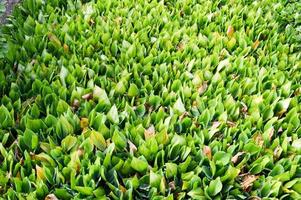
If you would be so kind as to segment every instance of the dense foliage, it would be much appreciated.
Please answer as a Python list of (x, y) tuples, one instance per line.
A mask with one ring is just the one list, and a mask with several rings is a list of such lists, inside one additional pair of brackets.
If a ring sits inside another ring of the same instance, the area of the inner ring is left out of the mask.
[(7, 199), (159, 199), (301, 199), (301, 193), (301, 18), (301, 3), (297, 1), (262, 0), (258, 1), (212, 0), (164, 0), (160, 1), (130, 0), (117, 1), (109, 0), (80, 1), (72, 0), (24, 0), (14, 10), (7, 24), (2, 26), (0, 32), (0, 98), (0, 197)]

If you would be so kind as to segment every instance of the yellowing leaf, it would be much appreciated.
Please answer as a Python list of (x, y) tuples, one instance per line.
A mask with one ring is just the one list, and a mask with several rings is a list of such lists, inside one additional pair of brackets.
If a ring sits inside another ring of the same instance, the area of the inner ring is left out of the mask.
[(261, 41), (257, 40), (253, 43), (252, 47), (253, 49), (257, 49), (258, 45), (259, 47), (260, 42)]
[(52, 33), (48, 33), (48, 37), (50, 41), (54, 44), (54, 46), (58, 48), (61, 47), (61, 43), (59, 39), (58, 40), (57, 36)]
[(83, 129), (89, 126), (89, 122), (88, 118), (81, 118), (80, 123), (80, 127)]
[(92, 132), (91, 130), (90, 139), (91, 143), (95, 146), (101, 150), (104, 150), (106, 147), (106, 142), (102, 134), (98, 132), (93, 130)]
[(36, 166), (36, 170), (37, 178), (41, 180), (44, 180), (45, 178), (44, 172), (43, 168), (37, 165)]
[(230, 25), (227, 30), (227, 35), (228, 37), (232, 37), (234, 33), (234, 27), (231, 25)]

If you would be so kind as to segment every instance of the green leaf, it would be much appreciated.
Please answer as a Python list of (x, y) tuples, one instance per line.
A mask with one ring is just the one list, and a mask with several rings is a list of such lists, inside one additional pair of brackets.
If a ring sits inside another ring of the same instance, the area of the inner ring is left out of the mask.
[(121, 95), (125, 94), (126, 90), (127, 89), (125, 84), (124, 81), (119, 81), (116, 85), (115, 87), (115, 91), (116, 93)]
[(96, 98), (98, 101), (100, 106), (103, 107), (107, 107), (111, 106), (110, 100), (109, 99), (105, 90), (97, 86), (95, 86), (93, 90), (93, 98)]
[(111, 158), (112, 154), (115, 149), (115, 144), (113, 143), (111, 143), (106, 150), (105, 158), (103, 162), (104, 167), (108, 168), (111, 164)]
[(291, 98), (287, 98), (287, 99), (282, 100), (278, 102), (275, 106), (274, 111), (276, 114), (280, 116), (280, 115), (284, 114), (287, 110), (290, 104)]
[(103, 150), (106, 148), (106, 142), (102, 134), (99, 132), (92, 130), (90, 135), (90, 139), (91, 143), (97, 147), (98, 149)]
[(26, 121), (26, 128), (27, 128), (33, 131), (37, 132), (46, 128), (46, 126), (42, 120), (40, 119), (31, 119), (27, 118)]
[(128, 92), (128, 96), (131, 97), (135, 97), (139, 95), (139, 90), (137, 86), (135, 86), (137, 85), (133, 83), (131, 84), (130, 85)]
[(154, 171), (150, 171), (150, 176), (149, 174), (150, 178), (150, 183), (149, 183), (152, 187), (159, 188), (160, 186), (162, 176), (158, 174), (153, 172)]
[(150, 105), (154, 107), (154, 108), (158, 107), (161, 103), (162, 101), (160, 97), (160, 96), (155, 95), (151, 95), (149, 98), (149, 101)]
[(119, 117), (117, 108), (115, 104), (111, 107), (111, 108), (107, 114), (108, 119), (113, 123), (115, 124), (119, 124)]
[(221, 191), (223, 187), (222, 183), (220, 179), (220, 177), (215, 178), (217, 179), (211, 181), (207, 189), (208, 194), (212, 197), (216, 196), (220, 191), (221, 193)]
[(1, 105), (0, 108), (0, 128), (5, 128), (3, 129), (13, 126), (14, 122), (12, 117), (7, 108), (3, 105)]
[(74, 129), (72, 125), (69, 122), (65, 116), (61, 115), (59, 119), (57, 124), (56, 125), (56, 132), (59, 138), (63, 138), (67, 135), (73, 134), (74, 133)]
[(131, 163), (131, 167), (135, 170), (141, 173), (145, 172), (147, 170), (148, 166), (148, 165), (147, 161), (144, 160), (140, 158), (133, 157)]
[(293, 185), (292, 188), (292, 189), (300, 194), (301, 194), (301, 183), (299, 180), (299, 182)]
[(198, 121), (205, 126), (207, 126), (211, 120), (211, 118), (210, 113), (208, 109), (207, 109), (203, 111), (199, 117), (199, 120)]
[(62, 144), (62, 148), (66, 151), (70, 151), (75, 145), (77, 141), (77, 138), (73, 136), (68, 135), (68, 136), (63, 139), (61, 143)]
[(122, 150), (122, 149), (126, 148), (127, 144), (127, 141), (124, 135), (117, 130), (115, 130), (112, 137), (112, 140), (118, 149)]
[(301, 138), (296, 140), (295, 139), (292, 143), (292, 146), (297, 153), (301, 154)]
[(176, 92), (180, 89), (182, 84), (180, 80), (175, 80), (172, 84), (171, 88), (172, 90), (172, 91)]
[(166, 176), (167, 178), (171, 178), (177, 175), (177, 164), (173, 163), (167, 163), (165, 164), (166, 168)]
[(224, 182), (225, 180), (229, 180), (231, 181), (235, 179), (239, 174), (240, 173), (240, 169), (238, 169), (234, 167), (232, 167), (231, 164), (223, 177), (221, 177), (221, 181)]
[(54, 193), (58, 198), (63, 199), (68, 199), (72, 198), (72, 195), (65, 189), (56, 188), (54, 192)]
[(244, 149), (243, 147), (244, 151), (245, 151), (251, 154), (252, 155), (257, 153), (261, 151), (261, 147), (260, 147), (252, 142), (247, 143), (245, 146), (244, 144)]
[(75, 186), (74, 190), (75, 189), (76, 190), (80, 193), (84, 195), (89, 195), (87, 196), (93, 195), (93, 190), (94, 192), (93, 188), (89, 187)]
[(22, 138), (23, 138), (24, 142), (31, 150), (35, 150), (37, 148), (38, 144), (39, 140), (38, 142), (38, 137), (34, 132), (29, 129), (26, 129), (24, 132), (24, 134)]
[(180, 115), (184, 113), (185, 112), (185, 108), (183, 103), (181, 99), (182, 98), (178, 98), (173, 107), (173, 111), (174, 110), (176, 114)]
[(60, 115), (66, 112), (67, 112), (67, 111), (69, 107), (69, 105), (64, 101), (60, 99), (57, 106), (57, 113)]
[(225, 166), (226, 165), (230, 162), (231, 156), (231, 155), (227, 153), (222, 151), (219, 151), (215, 153), (213, 157), (213, 159), (217, 165)]

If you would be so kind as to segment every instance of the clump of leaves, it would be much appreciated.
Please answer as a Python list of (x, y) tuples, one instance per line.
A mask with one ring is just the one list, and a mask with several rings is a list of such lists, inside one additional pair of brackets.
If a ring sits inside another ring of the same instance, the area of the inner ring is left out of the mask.
[(299, 32), (300, 26), (298, 11), (301, 2), (268, 1), (168, 1), (118, 1), (24, 0), (14, 10), (7, 24), (1, 26), (0, 75), (0, 196), (9, 199), (150, 199), (301, 199), (301, 154), (301, 72)]

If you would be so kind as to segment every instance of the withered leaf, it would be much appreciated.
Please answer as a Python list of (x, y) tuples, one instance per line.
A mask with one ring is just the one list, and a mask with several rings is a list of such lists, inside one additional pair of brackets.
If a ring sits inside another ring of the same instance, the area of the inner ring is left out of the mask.
[(234, 164), (237, 163), (238, 160), (240, 156), (244, 154), (244, 152), (239, 152), (233, 156), (231, 160)]
[(249, 175), (244, 176), (243, 179), (243, 183), (242, 181), (241, 185), (244, 191), (249, 191), (249, 190), (252, 186), (254, 181), (256, 181), (258, 177), (259, 176), (251, 175), (247, 174)]
[(212, 158), (212, 154), (211, 149), (209, 146), (205, 146), (204, 145), (203, 150), (204, 155), (208, 157), (208, 159), (211, 159)]
[(201, 95), (202, 94), (207, 90), (208, 86), (206, 81), (204, 82), (203, 83), (203, 84), (198, 87), (198, 93)]
[(154, 136), (155, 134), (155, 128), (152, 124), (149, 128), (144, 131), (144, 135), (146, 140)]
[(93, 94), (92, 93), (88, 93), (84, 95), (83, 94), (82, 99), (89, 100), (93, 98)]
[(58, 198), (53, 194), (48, 194), (45, 198), (45, 200), (58, 200)]

